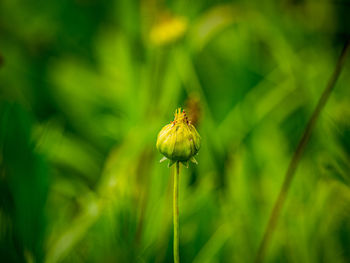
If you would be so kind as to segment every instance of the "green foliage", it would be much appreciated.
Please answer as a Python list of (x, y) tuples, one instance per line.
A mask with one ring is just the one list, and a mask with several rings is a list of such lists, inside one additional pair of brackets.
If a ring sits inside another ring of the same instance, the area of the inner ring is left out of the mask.
[[(254, 258), (289, 162), (307, 122), (333, 70), (346, 36), (350, 35), (349, 7), (346, 1), (204, 1), (142, 1), (116, 0), (36, 1), (2, 0), (0, 4), (0, 259), (5, 262), (172, 262), (172, 170), (158, 163), (161, 158), (155, 147), (158, 131), (172, 119), (174, 110), (197, 98), (199, 102), (197, 129), (202, 139), (202, 147), (197, 159), (200, 165), (181, 170), (180, 183), (180, 262), (252, 262)], [(299, 166), (265, 261), (274, 262), (350, 262), (350, 230), (350, 66), (348, 58), (332, 95), (321, 115)], [(181, 17), (186, 21), (183, 32), (170, 24), (165, 31), (168, 42), (152, 42), (149, 36), (155, 27)]]

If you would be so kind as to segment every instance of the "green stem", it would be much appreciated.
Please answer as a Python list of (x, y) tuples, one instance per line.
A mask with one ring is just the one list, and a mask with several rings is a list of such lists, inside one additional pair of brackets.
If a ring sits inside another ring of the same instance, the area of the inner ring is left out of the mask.
[(329, 98), (331, 93), (342, 70), (345, 62), (345, 59), (350, 48), (350, 40), (347, 40), (342, 51), (332, 76), (322, 94), (313, 113), (308, 122), (303, 134), (295, 151), (286, 173), (279, 195), (276, 201), (272, 211), (266, 228), (255, 259), (255, 263), (263, 262), (265, 255), (267, 249), (276, 226), (284, 204), (298, 165), (305, 148), (321, 112)]
[(178, 263), (180, 262), (179, 257), (179, 206), (178, 202), (179, 182), (179, 162), (177, 161), (176, 163), (176, 167), (174, 175), (174, 182), (173, 203), (173, 218), (174, 232), (173, 249), (174, 259), (174, 263)]

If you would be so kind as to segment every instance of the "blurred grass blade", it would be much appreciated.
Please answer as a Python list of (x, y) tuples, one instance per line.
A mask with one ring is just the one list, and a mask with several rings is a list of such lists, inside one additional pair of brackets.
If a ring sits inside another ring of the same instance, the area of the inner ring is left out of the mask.
[(263, 261), (267, 249), (282, 209), (290, 187), (291, 183), (300, 160), (304, 150), (310, 138), (312, 132), (315, 126), (317, 120), (321, 112), (329, 98), (339, 76), (343, 68), (344, 63), (349, 50), (350, 40), (348, 40), (345, 44), (337, 63), (335, 70), (328, 84), (323, 92), (311, 117), (309, 120), (292, 158), (285, 176), (283, 184), (281, 188), (280, 192), (270, 216), (268, 224), (258, 250), (255, 261), (257, 263)]
[(221, 226), (218, 229), (203, 247), (199, 252), (193, 261), (193, 263), (198, 263), (215, 262), (214, 257), (215, 259), (215, 256), (218, 252), (223, 247), (225, 243), (230, 237), (232, 233), (228, 226), (228, 225), (225, 224)]

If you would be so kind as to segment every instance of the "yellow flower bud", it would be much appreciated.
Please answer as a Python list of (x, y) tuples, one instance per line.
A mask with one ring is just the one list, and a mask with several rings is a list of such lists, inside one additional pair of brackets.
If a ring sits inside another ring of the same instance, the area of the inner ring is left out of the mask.
[(194, 158), (200, 148), (200, 136), (194, 127), (188, 119), (186, 113), (179, 108), (175, 113), (175, 119), (171, 123), (167, 125), (159, 132), (156, 145), (158, 150), (166, 157), (161, 160), (162, 161), (167, 159), (171, 160), (169, 166), (178, 161), (181, 162), (187, 166), (189, 160), (195, 163), (198, 163)]

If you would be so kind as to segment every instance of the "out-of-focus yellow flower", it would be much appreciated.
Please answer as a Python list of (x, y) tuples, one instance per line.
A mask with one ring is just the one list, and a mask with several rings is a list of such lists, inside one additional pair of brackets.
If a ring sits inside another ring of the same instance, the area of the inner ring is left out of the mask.
[(187, 30), (188, 24), (186, 19), (182, 17), (167, 17), (160, 22), (154, 25), (151, 30), (150, 33), (150, 40), (152, 44), (159, 46), (168, 44), (174, 42), (179, 39), (184, 35)]
[(201, 140), (200, 136), (194, 127), (189, 120), (184, 110), (182, 111), (180, 107), (175, 113), (175, 119), (171, 123), (167, 125), (159, 132), (157, 140), (157, 148), (165, 157), (161, 161), (168, 159), (170, 160), (169, 166), (176, 162), (182, 162), (186, 166), (188, 166), (188, 162), (189, 160), (195, 163), (198, 162), (194, 159), (194, 155), (196, 155), (200, 148)]

